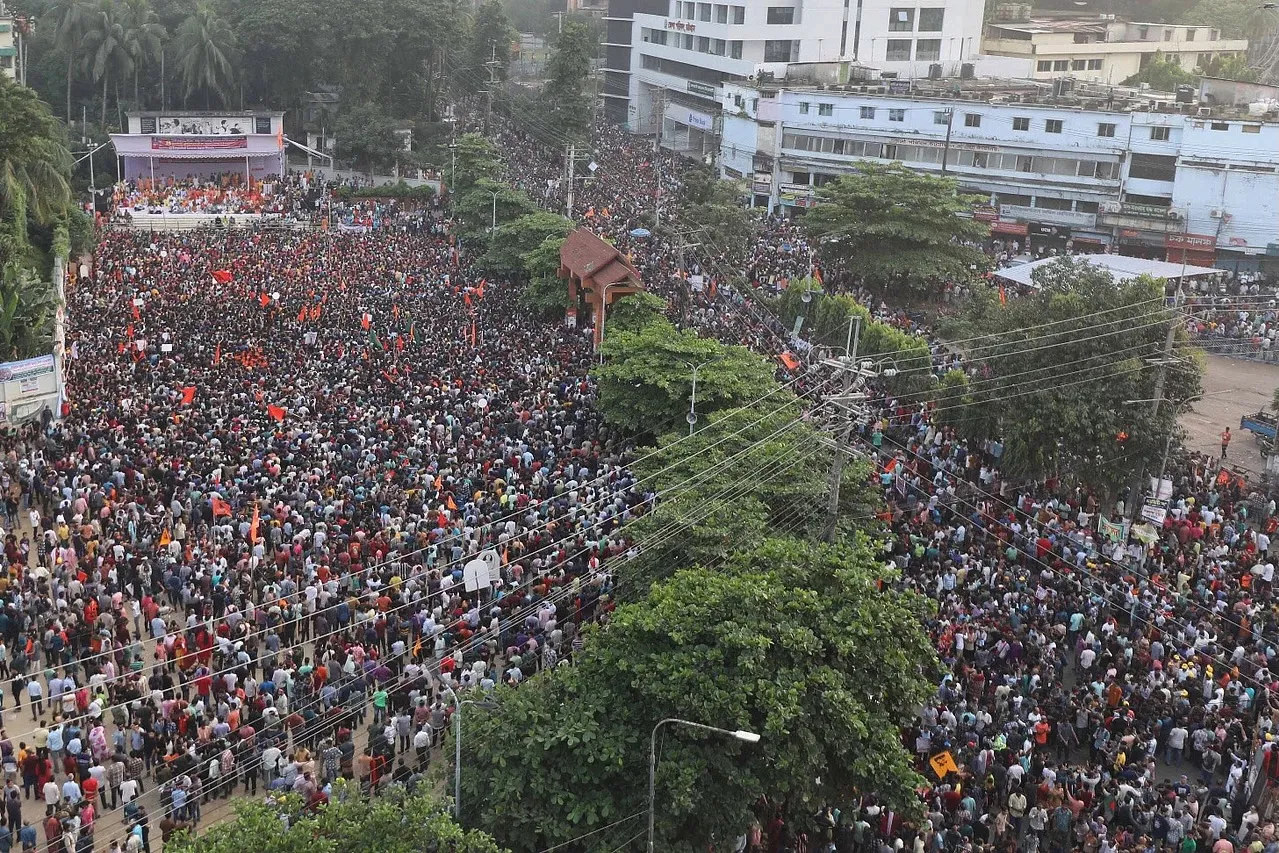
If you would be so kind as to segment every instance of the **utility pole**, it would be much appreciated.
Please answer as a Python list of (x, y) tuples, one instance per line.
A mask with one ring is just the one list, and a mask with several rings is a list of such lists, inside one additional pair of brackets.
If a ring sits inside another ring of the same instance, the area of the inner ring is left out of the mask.
[(947, 108), (947, 127), (943, 151), (943, 158), (941, 162), (941, 174), (946, 175), (948, 167), (948, 157), (951, 141), (951, 135), (953, 124), (954, 108)]
[(689, 315), (691, 304), (691, 285), (689, 281), (686, 254), (687, 249), (700, 247), (702, 243), (688, 243), (684, 232), (676, 232), (675, 239), (677, 254), (678, 272), (681, 288), (681, 314), (680, 327), (685, 329), (689, 328)]
[[(1168, 330), (1160, 357), (1147, 359), (1147, 364), (1158, 367), (1151, 407), (1151, 417), (1152, 421), (1158, 416), (1163, 400), (1169, 366), (1178, 362), (1173, 353), (1177, 323), (1176, 311), (1179, 305), (1181, 293), (1181, 282), (1179, 278), (1174, 300), (1174, 316), (1170, 318)], [(1131, 508), (1126, 507), (1126, 514), (1135, 522), (1140, 516), (1140, 505), (1144, 502), (1146, 471), (1144, 461), (1138, 471), (1137, 478), (1129, 498)]]
[(567, 159), (567, 177), (568, 183), (567, 188), (566, 211), (566, 218), (573, 220), (575, 174), (576, 144), (570, 144)]
[(837, 425), (835, 431), (835, 451), (830, 474), (830, 492), (826, 519), (821, 538), (828, 543), (833, 541), (837, 525), (843, 467), (853, 425), (851, 404), (865, 398), (864, 394), (854, 393), (862, 373), (857, 361), (861, 322), (861, 316), (856, 314), (850, 317), (849, 343), (846, 357), (841, 360), (831, 359), (823, 363), (842, 371), (844, 380), (842, 392), (829, 400), (839, 409)]
[(491, 119), (493, 95), (497, 82), (497, 71), (501, 64), (496, 59), (496, 43), (491, 40), (491, 59), (484, 64), (489, 76), (485, 91), (487, 104), (484, 129), (486, 136), (489, 132)]
[(653, 166), (655, 185), (654, 220), (655, 228), (660, 226), (661, 220), (660, 206), (661, 202), (661, 179), (660, 158), (662, 129), (664, 121), (665, 89), (659, 88), (652, 91), (652, 109), (656, 127), (654, 142), (654, 157)]

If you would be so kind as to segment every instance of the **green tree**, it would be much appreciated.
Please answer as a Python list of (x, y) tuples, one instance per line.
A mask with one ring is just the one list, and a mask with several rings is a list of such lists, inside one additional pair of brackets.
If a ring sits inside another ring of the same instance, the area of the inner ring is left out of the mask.
[(469, 191), (481, 178), (496, 182), (502, 171), (501, 160), (494, 145), (481, 135), (472, 132), (459, 136), (451, 151), (449, 194), (455, 199)]
[(129, 56), (133, 74), (133, 95), (134, 107), (139, 110), (142, 106), (139, 91), (139, 71), (160, 58), (167, 33), (150, 4), (149, 0), (123, 0), (125, 49)]
[(664, 321), (666, 302), (660, 297), (650, 292), (640, 292), (623, 297), (609, 306), (606, 319), (608, 333), (613, 334), (621, 332), (637, 332), (652, 323)]
[(756, 223), (742, 203), (737, 185), (730, 181), (722, 180), (708, 167), (698, 166), (682, 176), (681, 204), (677, 214), (679, 227), (695, 228), (696, 241), (702, 243), (701, 254), (711, 256), (741, 257), (752, 243), (757, 231)]
[(118, 88), (119, 78), (132, 73), (133, 61), (128, 48), (123, 8), (113, 0), (99, 0), (86, 19), (82, 45), (83, 63), (92, 80), (102, 83), (101, 126), (105, 128), (108, 93), (108, 85), (114, 78)]
[(1178, 85), (1196, 85), (1198, 80), (1195, 74), (1169, 59), (1162, 51), (1155, 51), (1147, 65), (1137, 73), (1124, 80), (1122, 86), (1136, 86), (1144, 82), (1156, 91), (1173, 92)]
[(55, 33), (54, 45), (67, 56), (66, 83), (66, 117), (68, 122), (72, 121), (71, 112), (71, 93), (75, 64), (86, 30), (88, 20), (95, 10), (89, 0), (52, 0), (45, 13), (51, 16)]
[[(1063, 258), (1035, 273), (1038, 290), (971, 321), (975, 331), (985, 337), (971, 357), (980, 378), (964, 389), (936, 395), (938, 415), (971, 435), (1002, 438), (1005, 447), (1001, 468), (1010, 476), (1033, 478), (1068, 471), (1085, 484), (1109, 489), (1128, 482), (1140, 469), (1158, 465), (1169, 431), (1176, 428), (1177, 414), (1184, 402), (1200, 393), (1202, 366), (1195, 356), (1178, 358), (1167, 368), (1166, 401), (1154, 417), (1148, 403), (1127, 405), (1123, 402), (1154, 399), (1159, 368), (1148, 365), (1147, 359), (1160, 357), (1171, 325), (1183, 354), (1189, 343), (1178, 313), (1164, 307), (1164, 282), (1143, 277), (1117, 283), (1109, 273), (1084, 262)], [(1031, 337), (1021, 330), (1051, 324)]]
[(692, 399), (693, 366), (701, 365), (697, 372), (696, 411), (702, 416), (717, 410), (741, 405), (762, 395), (776, 385), (774, 365), (744, 347), (724, 345), (690, 331), (680, 331), (664, 319), (649, 323), (640, 330), (606, 334), (603, 346), (604, 363), (593, 369), (599, 390), (599, 406), (609, 421), (626, 429), (653, 435), (684, 419)]
[(472, 70), (475, 80), (489, 80), (486, 63), (494, 60), (497, 79), (505, 80), (509, 69), (513, 44), (517, 35), (500, 0), (486, 0), (476, 11), (472, 31), (470, 54), (475, 64)]
[(176, 34), (174, 49), (179, 58), (179, 73), (184, 85), (184, 100), (200, 90), (204, 93), (206, 110), (215, 94), (224, 102), (235, 72), (236, 38), (227, 21), (211, 3), (201, 1), (182, 23)]
[(23, 268), (9, 271), (8, 275), (0, 276), (0, 355), (6, 360), (24, 359), (50, 353), (53, 341), (53, 324), (57, 303), (54, 291), (49, 283), (41, 280), (34, 270)]
[(249, 801), (238, 804), (234, 820), (219, 823), (198, 836), (182, 833), (164, 847), (176, 853), (240, 853), (249, 849), (258, 853), (418, 853), (425, 850), (447, 850), (456, 853), (502, 853), (492, 838), (478, 831), (461, 829), (449, 816), (443, 803), (426, 793), (407, 794), (401, 789), (392, 789), (387, 795), (369, 799), (348, 782), (338, 781), (337, 787), (345, 789), (313, 814), (303, 811), (303, 801), (291, 793), (277, 806)]
[(1245, 57), (1240, 55), (1218, 55), (1210, 58), (1199, 70), (1202, 75), (1245, 82), (1255, 82), (1259, 79), (1257, 72), (1249, 66)]
[(875, 791), (904, 814), (919, 813), (918, 777), (898, 732), (930, 694), (936, 656), (920, 625), (928, 612), (925, 600), (886, 585), (883, 564), (868, 545), (821, 546), (778, 538), (752, 550), (732, 552), (721, 565), (688, 567), (653, 588), (640, 604), (622, 605), (574, 657), (574, 665), (542, 673), (515, 689), (500, 689), (497, 709), (464, 717), (463, 818), (514, 849), (539, 850), (593, 831), (589, 850), (621, 850), (644, 829), (650, 730), (661, 718), (674, 717), (761, 734), (761, 741), (750, 745), (677, 727), (662, 729), (656, 791), (656, 848), (677, 853), (726, 848), (752, 821), (752, 805), (763, 795), (786, 806), (788, 820), (803, 825), (821, 805), (852, 806), (859, 791)]
[(518, 275), (526, 272), (526, 257), (549, 240), (565, 238), (575, 227), (570, 220), (549, 212), (538, 211), (523, 215), (513, 221), (501, 225), (492, 234), (488, 251), (478, 261), (480, 268), (501, 273)]
[(523, 257), (524, 269), (529, 281), (520, 295), (520, 303), (541, 317), (552, 318), (562, 316), (570, 303), (567, 282), (558, 277), (560, 253), (565, 237), (551, 236)]
[[(303, 95), (315, 82), (341, 83), (322, 74), (321, 60), (336, 53), (331, 47), (331, 31), (327, 22), (329, 8), (317, 0), (225, 0), (223, 7), (238, 37), (245, 85), (254, 101), (289, 107), (299, 106)], [(347, 11), (352, 17), (360, 13), (356, 8)], [(330, 126), (325, 128), (326, 133), (333, 133)], [(324, 72), (333, 73), (331, 65)]]
[(986, 224), (960, 215), (970, 212), (979, 198), (958, 194), (956, 179), (917, 172), (897, 163), (887, 164), (857, 163), (854, 171), (820, 187), (817, 205), (803, 217), (802, 223), (812, 237), (821, 242), (822, 257), (843, 260), (871, 286), (882, 290), (894, 287), (925, 289), (943, 282), (972, 278), (974, 268), (984, 268), (985, 259), (980, 251), (965, 244), (978, 241), (989, 235)]
[[(482, 177), (463, 192), (453, 196), (452, 212), (459, 225), (460, 232), (468, 238), (493, 237), (490, 233), (494, 217), (501, 227), (537, 212), (537, 204), (524, 193), (506, 184)], [(516, 254), (505, 256), (503, 269), (507, 271), (517, 271), (522, 268), (521, 253), (535, 249), (540, 241), (522, 240), (510, 241), (518, 235), (510, 230), (503, 235), (504, 245), (517, 247)], [(553, 213), (541, 215), (554, 217)]]
[(403, 141), (396, 132), (394, 124), (376, 103), (364, 102), (346, 106), (337, 119), (334, 134), (337, 156), (350, 163), (357, 169), (371, 174), (378, 168), (389, 169), (403, 151)]
[(0, 75), (0, 217), (25, 229), (28, 214), (36, 223), (49, 224), (71, 205), (69, 177), (71, 159), (61, 126), (53, 117), (47, 105), (38, 100), (34, 92)]
[(1254, 38), (1259, 30), (1273, 25), (1273, 19), (1268, 18), (1262, 4), (1256, 0), (1200, 0), (1182, 18), (1181, 23), (1199, 25), (1218, 29), (1222, 37), (1227, 39)]
[(584, 135), (593, 113), (592, 104), (584, 91), (592, 60), (597, 54), (597, 45), (591, 38), (590, 28), (583, 22), (571, 18), (564, 21), (563, 27), (547, 65), (547, 81), (541, 93), (546, 119), (541, 135), (553, 135), (557, 140), (564, 137), (578, 138)]

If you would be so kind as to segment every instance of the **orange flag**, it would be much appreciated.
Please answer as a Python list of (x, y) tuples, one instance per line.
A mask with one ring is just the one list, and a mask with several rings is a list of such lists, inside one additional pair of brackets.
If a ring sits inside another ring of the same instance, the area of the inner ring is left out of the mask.
[(394, 303), (393, 306), (392, 311), (394, 319), (398, 321), (400, 313), (400, 309), (398, 303)]
[(193, 402), (196, 392), (196, 386), (189, 386), (182, 388), (182, 405), (188, 405)]
[(212, 510), (215, 517), (225, 516), (229, 517), (233, 514), (230, 505), (225, 499), (215, 495), (212, 499)]
[(304, 305), (300, 310), (297, 316), (297, 322), (301, 323), (306, 321), (308, 316), (308, 310)]
[(250, 527), (249, 538), (250, 544), (256, 543), (260, 519), (260, 511), (259, 507), (255, 505)]
[(264, 308), (269, 305), (271, 300), (270, 296), (266, 292), (262, 292), (259, 296), (260, 305)]
[(365, 313), (362, 317), (361, 324), (361, 328), (366, 331), (370, 328), (371, 324), (372, 317), (370, 313)]
[(464, 294), (464, 301), (468, 308), (473, 306), (471, 297), (469, 292)]
[(447, 499), (447, 506), (450, 511), (456, 511), (457, 509), (456, 503), (450, 494)]
[(286, 411), (284, 408), (273, 405), (268, 405), (266, 408), (269, 416), (278, 422), (282, 422), (286, 415)]
[(221, 347), (219, 342), (215, 347), (215, 351), (213, 356), (212, 363), (215, 366), (220, 363), (221, 355)]

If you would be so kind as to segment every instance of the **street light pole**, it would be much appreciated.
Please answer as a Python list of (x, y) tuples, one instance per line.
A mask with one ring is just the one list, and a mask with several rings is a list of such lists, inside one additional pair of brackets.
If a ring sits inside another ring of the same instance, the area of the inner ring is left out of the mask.
[(498, 191), (492, 191), (491, 189), (490, 193), (492, 200), (492, 220), (491, 224), (492, 230), (496, 230), (496, 200), (498, 195)]
[(603, 355), (602, 346), (604, 341), (606, 313), (608, 304), (607, 299), (608, 289), (617, 282), (605, 284), (602, 290), (598, 324), (599, 324), (597, 349), (599, 354), (599, 364), (603, 363)]
[(454, 819), (460, 821), (461, 787), (461, 740), (462, 736), (461, 721), (462, 712), (461, 703), (457, 695), (449, 685), (441, 685), (451, 698), (454, 705), (455, 762), (454, 771)]
[(657, 731), (665, 724), (682, 725), (701, 730), (725, 735), (746, 743), (757, 743), (761, 739), (759, 734), (744, 730), (729, 730), (676, 718), (663, 718), (652, 728), (650, 742), (648, 800), (648, 814), (647, 847), (648, 853), (654, 853), (655, 807), (656, 747)]
[(692, 437), (697, 420), (696, 407), (696, 398), (698, 375), (700, 369), (705, 366), (723, 359), (725, 356), (721, 355), (703, 362), (696, 364), (686, 361), (681, 362), (692, 368), (692, 381), (689, 414), (686, 417), (689, 427), (689, 435)]

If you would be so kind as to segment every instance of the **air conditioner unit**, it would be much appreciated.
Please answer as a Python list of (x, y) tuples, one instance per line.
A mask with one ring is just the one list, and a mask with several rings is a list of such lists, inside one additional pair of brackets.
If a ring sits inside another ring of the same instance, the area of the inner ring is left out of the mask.
[(1183, 219), (1183, 215), (1180, 211), (1170, 210), (1167, 214), (1167, 219), (1174, 221), (1180, 221)]
[(1197, 111), (1197, 115), (1200, 117), (1208, 117), (1212, 115), (1212, 107), (1200, 107)]
[(1215, 208), (1210, 210), (1210, 218), (1217, 219), (1221, 219), (1223, 215), (1223, 210), (1219, 208)]

